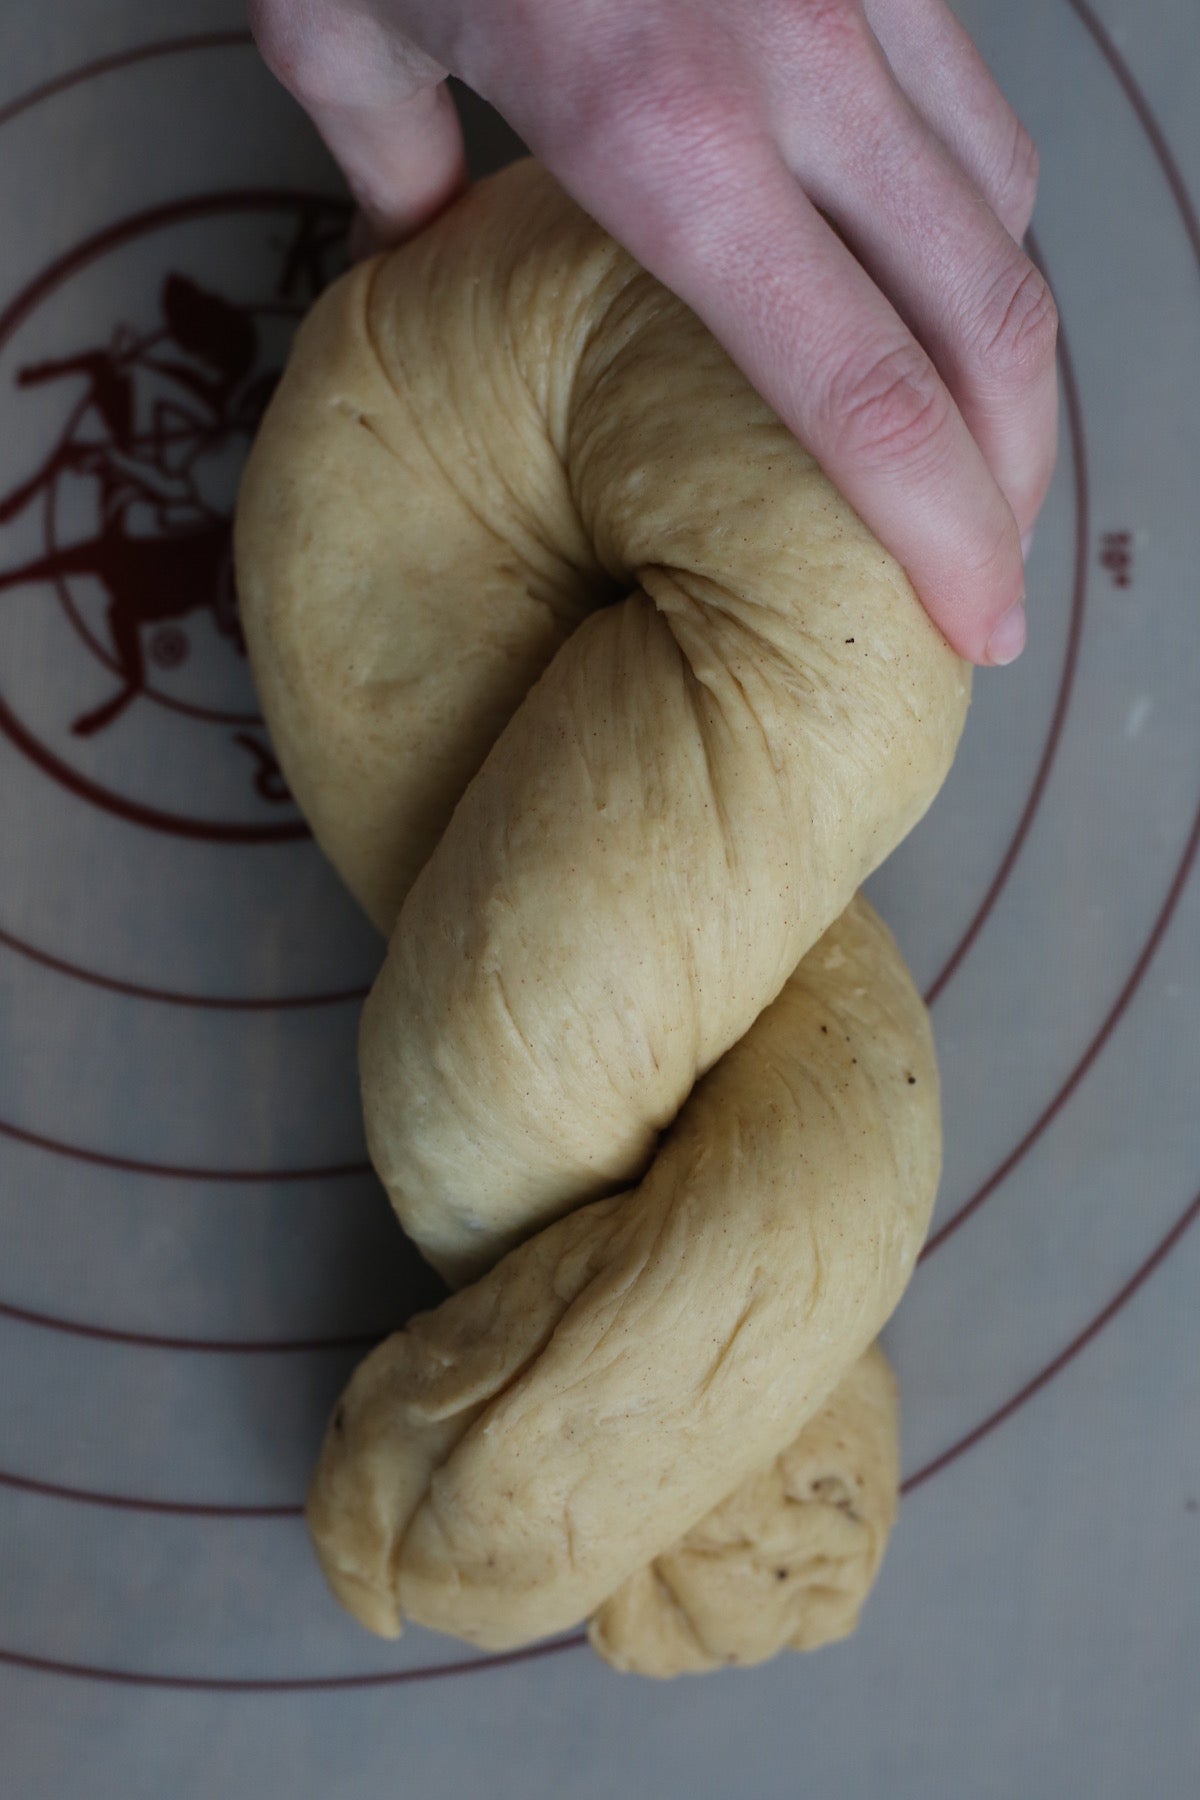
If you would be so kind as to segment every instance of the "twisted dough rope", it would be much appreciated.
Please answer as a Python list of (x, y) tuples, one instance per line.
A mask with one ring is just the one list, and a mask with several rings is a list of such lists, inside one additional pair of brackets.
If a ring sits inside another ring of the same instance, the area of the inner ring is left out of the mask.
[(927, 1016), (889, 935), (855, 890), (925, 811), (950, 766), (969, 698), (968, 674), (923, 614), (904, 576), (685, 307), (641, 270), (532, 162), (481, 183), (413, 243), (344, 277), (304, 323), (245, 475), (235, 540), (244, 622), (263, 705), (286, 776), (324, 848), (391, 944), (363, 1017), (361, 1067), (370, 1153), (405, 1228), (458, 1292), (369, 1355), (335, 1410), (309, 1496), (309, 1525), (334, 1592), (366, 1626), (394, 1636), (404, 1615), (487, 1647), (507, 1647), (590, 1618), (593, 1644), (616, 1666), (657, 1674), (751, 1661), (846, 1634), (875, 1575), (894, 1510), (898, 1475), (894, 1382), (872, 1339), (900, 1298), (928, 1224), (941, 1162), (937, 1077)]

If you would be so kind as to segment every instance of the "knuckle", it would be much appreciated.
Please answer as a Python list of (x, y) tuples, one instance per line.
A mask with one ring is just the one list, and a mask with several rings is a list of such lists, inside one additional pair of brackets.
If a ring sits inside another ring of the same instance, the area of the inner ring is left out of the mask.
[(949, 421), (951, 402), (931, 363), (915, 344), (895, 346), (863, 364), (845, 365), (828, 385), (823, 421), (836, 448), (849, 460), (883, 469), (903, 467), (927, 456), (941, 438)]
[[(554, 69), (557, 81), (544, 108), (543, 129), (557, 152), (574, 152), (576, 157), (618, 156), (621, 150), (666, 127), (666, 112), (685, 105), (687, 83), (681, 69), (668, 78), (653, 44), (628, 45), (618, 42), (595, 47), (590, 58), (579, 56)], [(546, 76), (545, 67), (539, 69), (539, 78)]]
[(635, 196), (640, 242), (653, 241), (659, 259), (668, 259), (673, 246), (702, 237), (726, 207), (753, 136), (754, 120), (738, 82), (720, 83), (686, 62), (673, 67), (654, 57), (640, 70), (594, 89), (589, 82), (565, 108), (558, 106), (551, 138), (560, 169), (582, 171), (613, 170), (612, 190)]
[(688, 72), (673, 74), (662, 72), (643, 85), (636, 85), (631, 95), (631, 112), (627, 120), (629, 127), (657, 144), (677, 146), (689, 155), (704, 157), (710, 147), (719, 148), (727, 139), (741, 110), (737, 95), (731, 92), (724, 93)]
[(1054, 359), (1058, 328), (1058, 312), (1047, 281), (1036, 267), (1022, 259), (998, 283), (984, 308), (975, 339), (975, 354), (980, 366), (993, 378), (1007, 381), (1040, 375)]
[(866, 17), (860, 0), (806, 0), (803, 10), (803, 24), (810, 43), (817, 44), (834, 53), (860, 48), (866, 41), (867, 30)]
[(748, 105), (742, 59), (730, 49), (719, 62), (714, 44), (698, 31), (690, 41), (681, 43), (658, 23), (642, 21), (605, 44), (601, 71), (596, 69), (596, 57), (581, 60), (569, 86), (573, 93), (573, 110), (592, 117), (599, 135), (618, 145), (630, 141), (653, 148), (679, 146), (691, 152), (725, 136)]
[(770, 61), (774, 71), (795, 93), (798, 82), (812, 95), (853, 97), (876, 66), (878, 50), (861, 0), (809, 0), (798, 10), (793, 1), (785, 10), (792, 16), (772, 37)]

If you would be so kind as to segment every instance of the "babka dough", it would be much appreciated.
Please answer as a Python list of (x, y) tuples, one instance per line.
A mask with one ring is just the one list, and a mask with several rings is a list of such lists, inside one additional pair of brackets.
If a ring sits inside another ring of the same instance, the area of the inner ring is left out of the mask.
[(321, 299), (303, 326), (247, 467), (235, 530), (239, 595), (259, 692), (283, 770), (319, 841), (390, 944), (364, 1016), (360, 1058), (370, 1153), (407, 1231), (459, 1291), (368, 1356), (334, 1414), (310, 1495), (309, 1522), (333, 1588), (366, 1625), (392, 1634), (408, 1616), (485, 1646), (506, 1647), (591, 1617), (592, 1643), (619, 1666), (659, 1674), (760, 1657), (845, 1634), (874, 1576), (896, 1498), (895, 1406), (890, 1375), (871, 1342), (903, 1291), (928, 1223), (941, 1163), (936, 1069), (926, 1014), (887, 931), (855, 891), (926, 810), (950, 766), (969, 702), (969, 674), (922, 612), (905, 576), (690, 312), (640, 268), (531, 161), (480, 183), (408, 245), (353, 270)]

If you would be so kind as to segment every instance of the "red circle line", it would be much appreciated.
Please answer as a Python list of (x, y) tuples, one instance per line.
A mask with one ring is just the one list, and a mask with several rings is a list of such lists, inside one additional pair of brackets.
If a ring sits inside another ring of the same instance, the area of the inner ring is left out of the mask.
[(588, 1640), (582, 1632), (566, 1638), (493, 1655), (400, 1670), (340, 1676), (302, 1677), (201, 1677), (148, 1673), (101, 1667), (0, 1650), (0, 1664), (26, 1670), (120, 1685), (203, 1692), (272, 1693), (322, 1691), (396, 1686), (458, 1674), (476, 1673), (540, 1659), (584, 1646)]
[(1103, 1050), (1128, 1007), (1168, 929), (1176, 907), (1193, 870), (1200, 843), (1200, 813), (1197, 813), (1168, 893), (1140, 955), (1084, 1055), (1012, 1151), (980, 1187), (927, 1242), (919, 1260), (924, 1262), (988, 1200), (1070, 1099)]
[(246, 845), (297, 841), (309, 837), (308, 827), (301, 820), (273, 825), (235, 824), (173, 815), (144, 804), (113, 795), (52, 755), (28, 730), (0, 698), (0, 729), (43, 773), (75, 795), (127, 823), (169, 835), (213, 843)]
[(296, 1168), (242, 1168), (226, 1169), (152, 1162), (103, 1152), (57, 1140), (0, 1120), (0, 1137), (68, 1159), (123, 1172), (198, 1182), (264, 1184), (364, 1176), (373, 1172), (367, 1159)]
[(229, 30), (185, 35), (171, 39), (157, 40), (91, 60), (26, 91), (0, 108), (0, 128), (47, 100), (105, 74), (119, 71), (162, 56), (208, 49), (253, 46), (252, 34), (246, 29)]
[(158, 1499), (83, 1488), (40, 1480), (7, 1471), (0, 1471), (0, 1488), (67, 1502), (141, 1514), (184, 1517), (201, 1519), (278, 1520), (300, 1518), (303, 1514), (303, 1504), (291, 1503), (251, 1505)]
[(901, 1487), (901, 1493), (910, 1493), (957, 1460), (994, 1431), (1044, 1388), (1096, 1338), (1168, 1257), (1200, 1215), (1200, 1194), (1197, 1194), (1147, 1258), (1109, 1301), (1057, 1355), (1006, 1401), (940, 1454), (906, 1478)]
[(96, 1341), (138, 1348), (206, 1354), (235, 1354), (239, 1355), (366, 1351), (378, 1344), (393, 1327), (369, 1333), (294, 1338), (248, 1340), (193, 1337), (136, 1332), (64, 1317), (0, 1301), (0, 1317), (20, 1324)]
[(362, 1002), (369, 992), (369, 984), (315, 993), (290, 996), (212, 996), (166, 989), (135, 983), (112, 977), (54, 955), (0, 928), (0, 945), (40, 965), (78, 981), (123, 996), (204, 1010), (257, 1012), (305, 1009)]

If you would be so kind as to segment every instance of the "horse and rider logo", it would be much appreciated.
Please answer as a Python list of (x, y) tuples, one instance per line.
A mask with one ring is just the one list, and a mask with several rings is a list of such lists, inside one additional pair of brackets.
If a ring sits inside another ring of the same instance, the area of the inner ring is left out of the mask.
[[(55, 411), (49, 450), (0, 497), (0, 527), (36, 526), (35, 552), (8, 560), (3, 547), (15, 532), (0, 529), (0, 605), (59, 606), (74, 645), (92, 661), (93, 673), (74, 672), (92, 698), (55, 722), (54, 743), (20, 711), (19, 671), (0, 669), (0, 730), (77, 792), (143, 822), (200, 836), (275, 837), (297, 835), (301, 828), (252, 702), (231, 561), (231, 520), (238, 470), (278, 377), (294, 322), (341, 264), (346, 209), (330, 200), (235, 195), (185, 204), (111, 231), (62, 264), (74, 274), (94, 267), (112, 245), (173, 227), (197, 215), (210, 233), (222, 210), (261, 216), (270, 290), (259, 302), (234, 297), (195, 265), (163, 269), (150, 318), (142, 296), (140, 326), (123, 319), (63, 354), (22, 358), (12, 367), (6, 408), (11, 422), (24, 395), (52, 396)], [(171, 764), (185, 785), (201, 781), (195, 727), (206, 726), (227, 787), (242, 793), (228, 822), (193, 816), (183, 792), (149, 807), (112, 789), (112, 756), (102, 777), (88, 767), (88, 747), (123, 731), (131, 767), (139, 761), (138, 732), (153, 712), (159, 729), (141, 745), (141, 763)], [(161, 714), (189, 724), (191, 734), (174, 759), (161, 736)]]

